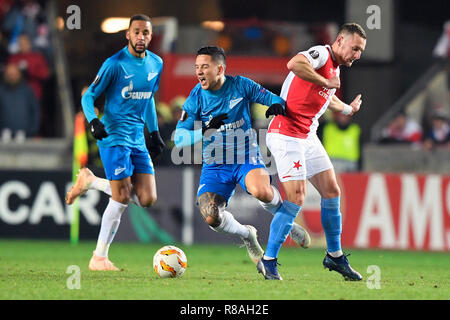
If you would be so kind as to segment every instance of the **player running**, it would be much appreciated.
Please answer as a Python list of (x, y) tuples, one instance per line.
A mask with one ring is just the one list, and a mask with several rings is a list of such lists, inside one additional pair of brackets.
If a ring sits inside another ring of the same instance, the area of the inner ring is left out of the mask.
[[(256, 229), (252, 226), (241, 225), (225, 208), (238, 183), (246, 190), (257, 198), (264, 209), (274, 214), (282, 207), (282, 200), (278, 190), (270, 184), (270, 180), (258, 148), (251, 126), (249, 103), (256, 101), (273, 106), (267, 110), (266, 116), (284, 111), (284, 101), (279, 97), (269, 92), (251, 80), (243, 77), (233, 77), (225, 76), (225, 55), (222, 48), (214, 47), (207, 47), (199, 50), (196, 61), (196, 73), (200, 83), (192, 91), (183, 108), (183, 113), (176, 130), (175, 143), (178, 148), (199, 142), (205, 134), (204, 155), (204, 164), (198, 194), (198, 202), (202, 215), (213, 230), (238, 235), (242, 238), (251, 258), (255, 263), (261, 259), (263, 251), (257, 240)], [(99, 190), (111, 196), (111, 188), (108, 180), (97, 177), (87, 168), (81, 169), (74, 186), (67, 195), (66, 203), (71, 204), (80, 196), (90, 189)], [(232, 137), (238, 137), (239, 132), (245, 140), (245, 133), (251, 133), (251, 148), (246, 151), (245, 146), (239, 144), (237, 152), (234, 146), (212, 144), (210, 139), (220, 137), (212, 133), (222, 127), (221, 137)], [(246, 156), (238, 165), (230, 158), (227, 164), (214, 164), (214, 156), (206, 154), (208, 150), (223, 150), (223, 146), (239, 157)], [(308, 248), (310, 244), (310, 236), (300, 225), (294, 224), (290, 234), (291, 238), (303, 248)], [(139, 199), (132, 192), (130, 201), (140, 206)], [(199, 130), (194, 130), (194, 121), (199, 121)]]
[[(285, 101), (251, 80), (241, 76), (225, 76), (226, 58), (222, 48), (214, 46), (198, 49), (195, 65), (196, 75), (199, 82), (191, 92), (183, 106), (183, 112), (177, 126), (174, 138), (175, 145), (179, 148), (196, 143), (203, 140), (203, 165), (197, 195), (199, 209), (206, 222), (214, 231), (238, 235), (243, 239), (252, 260), (256, 263), (262, 258), (263, 251), (257, 240), (256, 229), (252, 226), (240, 224), (226, 208), (229, 200), (233, 196), (237, 183), (248, 193), (254, 196), (266, 210), (273, 214), (286, 210), (278, 190), (270, 184), (270, 178), (257, 145), (256, 134), (251, 126), (250, 103), (255, 102), (269, 106), (265, 116), (285, 114)], [(290, 236), (303, 247), (308, 247), (310, 242), (309, 234), (297, 224)]]
[[(158, 131), (157, 118), (153, 94), (157, 91), (163, 64), (162, 58), (147, 50), (152, 37), (152, 26), (149, 16), (139, 14), (131, 17), (129, 27), (126, 34), (128, 45), (104, 62), (95, 79), (81, 99), (84, 113), (90, 125), (92, 135), (98, 140), (99, 150), (106, 176), (108, 180), (97, 180), (98, 187), (102, 189), (110, 188), (110, 199), (103, 215), (97, 245), (89, 264), (89, 270), (119, 270), (108, 258), (109, 247), (118, 229), (122, 215), (132, 197), (144, 207), (151, 206), (157, 198), (153, 164), (145, 144), (144, 131), (145, 123), (151, 135), (150, 151), (153, 156), (161, 152), (164, 146)], [(89, 170), (83, 169), (73, 189), (67, 194), (66, 203), (71, 204), (82, 192), (88, 182), (85, 175)], [(94, 102), (103, 92), (107, 96), (102, 120), (97, 119), (94, 109)]]
[(277, 266), (278, 253), (291, 228), (293, 221), (300, 211), (305, 198), (306, 188), (306, 179), (308, 179), (321, 195), (321, 220), (327, 243), (327, 252), (323, 262), (324, 267), (338, 272), (349, 280), (362, 280), (361, 275), (352, 269), (341, 248), (341, 234), (342, 228), (340, 208), (340, 191), (332, 164), (316, 133), (319, 118), (328, 108), (351, 116), (361, 108), (361, 95), (357, 96), (349, 106), (334, 96), (336, 89), (340, 87), (339, 65), (351, 66), (360, 56), (366, 45), (366, 33), (357, 23), (344, 24), (332, 46), (315, 46), (298, 54), (289, 61), (287, 66), (290, 71), (282, 86), (281, 97), (287, 101), (286, 115), (278, 115), (270, 122), (266, 142), (275, 160), (279, 177), (286, 192), (285, 206), (289, 208), (290, 215), (276, 214), (271, 225), (267, 249), (263, 258), (257, 265), (258, 270), (268, 279), (281, 279)]

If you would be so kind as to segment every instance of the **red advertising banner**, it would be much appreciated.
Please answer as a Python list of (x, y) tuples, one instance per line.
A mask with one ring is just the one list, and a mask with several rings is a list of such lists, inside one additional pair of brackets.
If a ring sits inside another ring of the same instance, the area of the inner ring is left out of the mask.
[[(164, 56), (164, 71), (162, 75), (159, 93), (159, 100), (169, 103), (174, 97), (179, 96), (187, 97), (198, 82), (195, 72), (195, 63), (196, 55), (191, 55), (168, 54)], [(245, 76), (265, 86), (281, 86), (289, 71), (286, 66), (289, 58), (266, 57), (254, 57), (228, 56), (227, 61), (226, 75), (240, 75)]]
[[(450, 251), (450, 176), (436, 175), (396, 174), (366, 173), (368, 174), (339, 174), (338, 178), (342, 193), (341, 200), (341, 209), (343, 220), (342, 244), (344, 248), (374, 248), (416, 250)], [(297, 222), (307, 227), (315, 245), (325, 245), (325, 240), (320, 220), (320, 197), (310, 184), (306, 201)]]

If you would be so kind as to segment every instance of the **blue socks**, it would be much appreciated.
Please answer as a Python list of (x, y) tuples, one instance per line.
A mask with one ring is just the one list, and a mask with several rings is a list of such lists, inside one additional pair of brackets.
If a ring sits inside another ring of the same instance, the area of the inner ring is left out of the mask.
[(277, 257), (282, 245), (283, 244), (292, 228), (294, 220), (300, 211), (301, 207), (295, 204), (285, 200), (276, 212), (271, 223), (270, 228), (269, 238), (265, 255), (267, 257), (273, 258), (277, 258)]
[[(282, 245), (292, 228), (293, 222), (300, 211), (302, 207), (288, 201), (284, 201), (280, 207), (276, 212), (270, 226), (270, 232), (265, 257), (277, 258)], [(328, 252), (336, 252), (341, 251), (341, 244), (342, 222), (340, 210), (340, 197), (328, 199), (322, 198), (321, 201), (321, 222), (325, 233)]]
[(341, 240), (342, 226), (340, 208), (340, 197), (328, 199), (322, 198), (321, 203), (321, 220), (322, 226), (324, 230), (326, 238), (328, 252), (335, 252), (341, 250)]

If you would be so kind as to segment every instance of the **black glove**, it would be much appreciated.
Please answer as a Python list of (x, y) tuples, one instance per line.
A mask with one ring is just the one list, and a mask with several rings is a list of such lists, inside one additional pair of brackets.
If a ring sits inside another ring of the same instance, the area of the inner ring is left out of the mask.
[(269, 118), (270, 115), (286, 115), (286, 113), (285, 108), (280, 104), (276, 103), (274, 104), (273, 104), (267, 109), (265, 114), (266, 118)]
[(151, 133), (150, 134), (149, 152), (152, 159), (154, 159), (160, 155), (165, 147), (165, 143), (160, 135), (159, 131), (155, 131)]
[(92, 134), (93, 137), (98, 140), (102, 140), (102, 139), (107, 137), (108, 135), (108, 133), (106, 132), (104, 124), (97, 118), (95, 118), (89, 123), (90, 125), (90, 130)]
[(219, 129), (222, 125), (226, 124), (222, 121), (228, 118), (228, 114), (224, 113), (213, 118), (209, 121), (208, 125), (203, 128), (202, 130), (202, 134), (205, 134), (206, 131), (210, 129)]

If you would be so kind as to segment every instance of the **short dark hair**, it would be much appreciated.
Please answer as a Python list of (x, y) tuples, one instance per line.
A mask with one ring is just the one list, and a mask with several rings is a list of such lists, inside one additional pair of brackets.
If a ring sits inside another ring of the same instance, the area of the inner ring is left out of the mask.
[(130, 18), (129, 27), (131, 27), (132, 22), (135, 21), (146, 21), (151, 23), (150, 17), (144, 14), (135, 14)]
[(359, 35), (362, 38), (367, 40), (366, 33), (362, 27), (359, 24), (355, 23), (345, 23), (344, 26), (343, 24), (339, 33), (355, 34), (355, 33)]
[(197, 56), (200, 55), (207, 55), (211, 56), (213, 61), (218, 64), (222, 64), (226, 65), (226, 57), (224, 49), (218, 46), (207, 46), (200, 48), (197, 52)]

